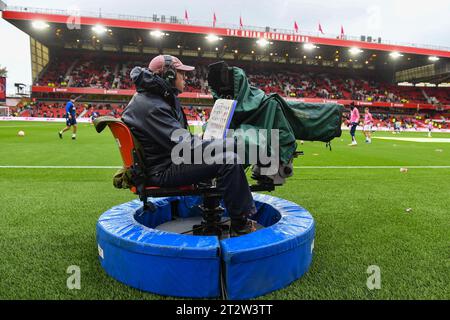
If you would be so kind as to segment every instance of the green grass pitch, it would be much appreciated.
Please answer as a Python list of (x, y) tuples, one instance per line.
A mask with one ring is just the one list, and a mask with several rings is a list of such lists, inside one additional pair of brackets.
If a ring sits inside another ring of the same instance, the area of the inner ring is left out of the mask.
[[(295, 161), (295, 175), (283, 186), (276, 189), (272, 194), (297, 203), (309, 210), (316, 220), (315, 254), (310, 270), (300, 279), (283, 289), (259, 298), (260, 299), (450, 299), (450, 168), (425, 168), (425, 166), (450, 166), (450, 143), (421, 143), (373, 139), (372, 145), (365, 144), (362, 135), (358, 132), (358, 147), (349, 147), (349, 132), (344, 130), (342, 137), (332, 141), (332, 152), (326, 148), (324, 143), (306, 142), (298, 148), (306, 153)], [(77, 140), (71, 141), (69, 131), (61, 141), (56, 133), (64, 124), (0, 122), (0, 169), (0, 299), (168, 299), (160, 296), (139, 291), (128, 287), (107, 276), (100, 266), (95, 238), (95, 225), (99, 216), (110, 207), (134, 199), (134, 195), (126, 190), (116, 190), (112, 185), (112, 176), (116, 169), (8, 168), (4, 166), (120, 166), (121, 162), (116, 145), (109, 131), (97, 135), (92, 125), (80, 123)], [(66, 285), (69, 265), (78, 265), (81, 270), (81, 290), (69, 290)], [(381, 271), (381, 290), (369, 290), (366, 283), (368, 277), (367, 268), (371, 265), (378, 265)], [(426, 133), (403, 133), (394, 137), (426, 137)], [(397, 166), (420, 166), (402, 174)], [(356, 166), (393, 166), (393, 168), (342, 168)], [(433, 133), (433, 137), (450, 138), (450, 134)], [(17, 137), (18, 130), (25, 130), (25, 137)], [(395, 136), (390, 133), (380, 133), (373, 136)], [(340, 166), (333, 169), (324, 166)]]

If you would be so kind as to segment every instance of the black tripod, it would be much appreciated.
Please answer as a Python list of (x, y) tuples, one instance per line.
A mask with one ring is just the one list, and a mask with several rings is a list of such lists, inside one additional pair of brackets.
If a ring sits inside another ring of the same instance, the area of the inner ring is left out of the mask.
[(224, 208), (220, 206), (221, 194), (206, 194), (203, 198), (203, 202), (199, 209), (202, 211), (202, 222), (198, 225), (194, 225), (192, 230), (194, 235), (215, 235), (221, 237), (223, 232), (229, 232), (229, 226), (224, 223), (227, 221), (222, 221), (222, 217), (224, 210)]

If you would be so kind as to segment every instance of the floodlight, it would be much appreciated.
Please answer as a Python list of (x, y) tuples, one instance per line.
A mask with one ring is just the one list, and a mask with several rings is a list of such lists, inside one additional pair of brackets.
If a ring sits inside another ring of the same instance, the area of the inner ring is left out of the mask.
[(303, 48), (307, 50), (311, 50), (317, 47), (313, 44), (311, 43), (305, 43), (303, 46)]
[(256, 42), (259, 46), (264, 47), (268, 45), (269, 43), (269, 41), (263, 38), (259, 39)]
[(389, 55), (390, 57), (395, 59), (403, 56), (404, 55), (396, 51), (393, 52), (392, 51)]
[(156, 38), (160, 38), (164, 36), (165, 34), (162, 32), (158, 30), (154, 30), (150, 32), (150, 35)]
[(221, 40), (223, 39), (214, 34), (210, 34), (205, 37), (208, 41), (209, 42), (215, 42), (219, 40)]
[(356, 55), (364, 51), (356, 47), (353, 47), (349, 49), (350, 54), (352, 55)]
[(44, 21), (40, 20), (36, 20), (32, 22), (33, 29), (34, 28), (39, 30), (43, 30), (49, 28), (49, 24)]
[(92, 29), (95, 33), (100, 35), (106, 32), (107, 31), (109, 30), (102, 25), (98, 24), (94, 26), (93, 25)]

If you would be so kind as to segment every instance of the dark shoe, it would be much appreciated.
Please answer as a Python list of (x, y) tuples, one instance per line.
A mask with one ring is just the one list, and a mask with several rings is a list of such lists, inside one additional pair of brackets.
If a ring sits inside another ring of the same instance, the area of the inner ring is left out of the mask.
[(58, 132), (59, 138), (62, 139), (63, 137), (61, 132)]
[(72, 136), (72, 140), (77, 140), (75, 139), (77, 138)]
[(231, 237), (234, 237), (243, 235), (251, 233), (255, 231), (256, 231), (256, 224), (255, 220), (247, 219), (245, 223), (235, 224), (231, 223), (230, 234)]

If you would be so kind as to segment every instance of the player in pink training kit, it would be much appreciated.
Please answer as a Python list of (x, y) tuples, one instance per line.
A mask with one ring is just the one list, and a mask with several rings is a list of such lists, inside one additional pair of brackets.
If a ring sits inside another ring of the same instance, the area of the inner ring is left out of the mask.
[(430, 119), (428, 126), (428, 137), (431, 137), (431, 132), (433, 128), (433, 123)]
[(352, 146), (356, 146), (357, 144), (355, 137), (356, 127), (358, 126), (360, 118), (360, 115), (358, 109), (354, 106), (353, 102), (350, 107), (351, 107), (351, 112), (350, 121), (351, 125), (350, 134), (352, 138), (352, 143), (348, 145)]
[(366, 107), (365, 109), (364, 120), (364, 126), (363, 131), (366, 138), (366, 143), (371, 143), (371, 133), (373, 122), (373, 118), (370, 112), (369, 113), (369, 108)]

